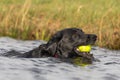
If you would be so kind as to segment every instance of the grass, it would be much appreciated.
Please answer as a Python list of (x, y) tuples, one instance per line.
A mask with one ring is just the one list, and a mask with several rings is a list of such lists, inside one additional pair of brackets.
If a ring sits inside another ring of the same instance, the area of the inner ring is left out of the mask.
[(90, 0), (92, 1), (86, 0), (0, 0), (0, 36), (9, 36), (14, 38), (27, 40), (28, 39), (37, 39), (48, 40), (52, 34), (53, 34), (57, 31), (65, 28), (72, 27), (82, 28), (86, 33), (96, 34), (98, 37), (98, 39), (96, 45), (100, 46), (101, 47), (105, 47), (111, 49), (120, 49), (120, 4), (119, 6), (120, 2), (119, 0)]

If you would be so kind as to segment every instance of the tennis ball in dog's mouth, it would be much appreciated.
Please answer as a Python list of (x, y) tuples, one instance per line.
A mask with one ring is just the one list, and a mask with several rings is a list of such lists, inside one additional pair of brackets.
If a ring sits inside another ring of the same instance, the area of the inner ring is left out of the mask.
[(91, 45), (85, 45), (81, 46), (78, 46), (77, 50), (79, 50), (81, 52), (90, 52), (91, 50)]

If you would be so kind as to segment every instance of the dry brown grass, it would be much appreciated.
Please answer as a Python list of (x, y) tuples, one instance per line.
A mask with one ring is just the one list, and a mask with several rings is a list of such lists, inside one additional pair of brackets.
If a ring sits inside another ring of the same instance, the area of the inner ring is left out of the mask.
[[(88, 5), (87, 0), (85, 0), (85, 2), (82, 0), (69, 1), (69, 0), (64, 1), (60, 0), (56, 1), (57, 0), (50, 0), (52, 1), (47, 0), (43, 1), (44, 0), (36, 0), (39, 1), (35, 3), (33, 0), (24, 0), (26, 1), (21, 0), (22, 2), (20, 3), (14, 0), (10, 0), (14, 2), (8, 3), (3, 3), (0, 8), (0, 36), (8, 36), (13, 37), (19, 39), (37, 39), (48, 40), (52, 34), (53, 35), (56, 31), (66, 28), (71, 27), (75, 27), (82, 28), (86, 33), (97, 34), (98, 38), (96, 45), (100, 46), (101, 47), (106, 47), (112, 49), (120, 49), (120, 13), (119, 9), (120, 7), (119, 5), (120, 1), (116, 2), (112, 0), (105, 0), (107, 1), (101, 0), (104, 2), (98, 1), (92, 1)], [(2, 1), (6, 2), (4, 0)], [(108, 4), (109, 2), (109, 6)]]

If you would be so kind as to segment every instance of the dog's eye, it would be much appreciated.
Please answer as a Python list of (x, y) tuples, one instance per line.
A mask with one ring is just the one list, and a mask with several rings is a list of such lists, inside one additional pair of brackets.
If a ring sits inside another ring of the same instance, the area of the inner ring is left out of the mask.
[(80, 37), (80, 35), (77, 35), (76, 34), (72, 35), (72, 38), (75, 39), (79, 39)]

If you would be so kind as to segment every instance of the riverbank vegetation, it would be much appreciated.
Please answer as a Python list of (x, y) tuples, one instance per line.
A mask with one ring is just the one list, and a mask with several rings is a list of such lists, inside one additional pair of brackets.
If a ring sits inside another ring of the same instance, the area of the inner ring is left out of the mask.
[(40, 39), (44, 40), (48, 40), (52, 34), (56, 33), (55, 32), (65, 28), (74, 27), (81, 28), (87, 33), (95, 34), (99, 37), (98, 38), (96, 45), (100, 46), (101, 47), (105, 47), (111, 49), (120, 49), (120, 4), (120, 0), (90, 0), (92, 1), (86, 0), (0, 0), (0, 36), (9, 36), (14, 38), (27, 40), (29, 39), (36, 40), (34, 39), (40, 40)]

